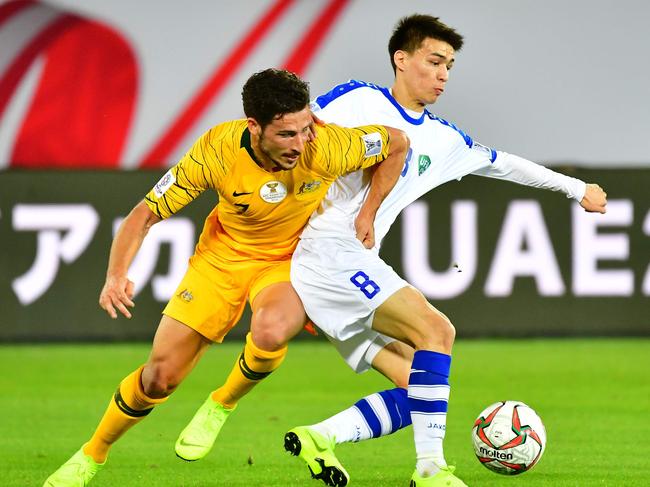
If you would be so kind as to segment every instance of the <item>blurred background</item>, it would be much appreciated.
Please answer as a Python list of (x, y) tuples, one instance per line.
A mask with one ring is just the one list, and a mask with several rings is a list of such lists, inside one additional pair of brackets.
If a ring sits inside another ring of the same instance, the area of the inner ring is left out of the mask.
[[(203, 131), (222, 121), (242, 117), (240, 88), (251, 73), (271, 66), (289, 68), (310, 82), (313, 98), (352, 77), (390, 87), (393, 75), (385, 45), (399, 17), (414, 13), (434, 14), (466, 36), (443, 97), (429, 110), (454, 123), (483, 144), (521, 156), (604, 187), (610, 200), (607, 215), (587, 215), (563, 196), (476, 177), (443, 186), (407, 209), (388, 235), (382, 251), (384, 258), (453, 320), (460, 336), (575, 336), (650, 335), (650, 196), (650, 64), (649, 4), (640, 0), (548, 2), (525, 0), (391, 2), (379, 0), (263, 0), (166, 2), (113, 0), (11, 1), (0, 4), (0, 341), (148, 340), (154, 333), (162, 308), (181, 278), (204, 219), (216, 201), (215, 195), (203, 195), (181, 214), (154, 227), (129, 273), (136, 283), (137, 305), (133, 320), (110, 320), (97, 305), (112, 237), (120, 221)], [(248, 327), (246, 314), (231, 336), (240, 338)]]

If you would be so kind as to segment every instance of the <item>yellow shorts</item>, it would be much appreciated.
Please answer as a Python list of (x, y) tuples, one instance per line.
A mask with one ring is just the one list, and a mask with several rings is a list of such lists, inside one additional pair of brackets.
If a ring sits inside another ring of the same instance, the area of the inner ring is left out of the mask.
[(196, 254), (191, 257), (187, 271), (179, 286), (163, 311), (164, 314), (185, 324), (212, 341), (221, 342), (225, 336), (237, 323), (241, 317), (248, 297), (251, 303), (260, 291), (271, 284), (290, 281), (290, 259), (272, 262), (253, 261), (243, 262), (233, 262), (217, 267)]

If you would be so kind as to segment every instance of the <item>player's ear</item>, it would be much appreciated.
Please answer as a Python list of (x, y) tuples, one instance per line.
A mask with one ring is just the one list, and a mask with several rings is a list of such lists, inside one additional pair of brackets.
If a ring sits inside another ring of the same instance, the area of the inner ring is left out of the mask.
[(400, 50), (398, 50), (394, 53), (393, 58), (393, 60), (396, 66), (397, 71), (398, 70), (403, 70), (408, 55), (409, 54), (404, 51)]
[(261, 134), (262, 130), (261, 125), (254, 119), (250, 117), (247, 118), (247, 123), (249, 132), (253, 135), (258, 136)]

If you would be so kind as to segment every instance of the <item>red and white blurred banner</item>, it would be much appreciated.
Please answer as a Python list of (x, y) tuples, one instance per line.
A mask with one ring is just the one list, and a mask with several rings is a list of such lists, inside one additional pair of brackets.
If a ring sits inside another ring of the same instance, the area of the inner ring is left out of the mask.
[[(160, 168), (172, 165), (204, 130), (221, 121), (242, 116), (240, 93), (243, 82), (254, 72), (271, 66), (292, 69), (310, 82), (313, 97), (352, 77), (390, 86), (393, 76), (385, 45), (398, 18), (415, 12), (435, 15), (460, 30), (467, 42), (459, 54), (444, 95), (432, 110), (457, 124), (481, 142), (543, 163), (617, 167), (624, 165), (650, 167), (650, 103), (647, 93), (650, 65), (641, 62), (650, 47), (645, 19), (650, 18), (650, 3), (637, 0), (577, 0), (568, 3), (561, 0), (515, 0), (450, 2), (367, 0), (188, 0), (184, 2), (161, 2), (153, 0), (0, 0), (0, 168), (125, 169)], [(626, 39), (625, 46), (604, 40), (603, 31), (609, 39)]]

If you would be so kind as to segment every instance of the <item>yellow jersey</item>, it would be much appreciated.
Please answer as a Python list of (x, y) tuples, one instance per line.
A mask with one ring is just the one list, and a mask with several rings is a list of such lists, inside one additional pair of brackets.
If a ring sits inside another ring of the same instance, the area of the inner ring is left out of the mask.
[(375, 125), (353, 128), (345, 128), (334, 125), (316, 126), (317, 138), (307, 144), (294, 169), (269, 172), (258, 166), (254, 159), (246, 120), (235, 120), (218, 125), (203, 134), (181, 160), (167, 172), (144, 199), (151, 210), (161, 218), (168, 218), (189, 203), (205, 190), (212, 189), (218, 193), (219, 201), (206, 220), (196, 251), (215, 265), (230, 261), (256, 260), (271, 261), (288, 259), (295, 249), (300, 235), (310, 216), (322, 200), (331, 184), (337, 177), (362, 168), (366, 168), (385, 159), (388, 153), (389, 137), (385, 127)]

